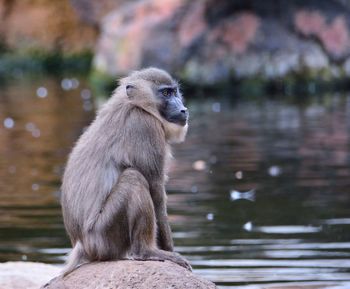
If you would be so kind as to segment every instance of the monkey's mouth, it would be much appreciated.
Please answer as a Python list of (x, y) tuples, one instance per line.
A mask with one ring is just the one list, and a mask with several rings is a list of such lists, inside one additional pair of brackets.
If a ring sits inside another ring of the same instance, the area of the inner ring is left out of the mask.
[(179, 125), (184, 126), (187, 124), (188, 120), (188, 115), (183, 114), (179, 114), (179, 115), (174, 116), (168, 119), (168, 121)]
[(179, 121), (178, 124), (182, 126), (185, 126), (187, 123), (187, 119), (184, 121)]

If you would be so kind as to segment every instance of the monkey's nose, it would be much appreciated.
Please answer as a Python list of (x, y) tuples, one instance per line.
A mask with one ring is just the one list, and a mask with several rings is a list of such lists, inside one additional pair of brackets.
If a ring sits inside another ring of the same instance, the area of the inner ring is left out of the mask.
[(187, 108), (185, 108), (181, 110), (181, 113), (185, 113), (183, 114), (187, 113)]

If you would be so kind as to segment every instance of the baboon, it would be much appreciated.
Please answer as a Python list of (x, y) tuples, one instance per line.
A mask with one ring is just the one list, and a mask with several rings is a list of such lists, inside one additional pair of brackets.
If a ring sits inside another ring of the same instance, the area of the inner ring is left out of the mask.
[(165, 183), (166, 179), (167, 165), (171, 156), (170, 143), (184, 141), (188, 126), (188, 112), (184, 104), (177, 82), (165, 71), (155, 68), (148, 68), (131, 73), (128, 77), (121, 79), (119, 85), (111, 97), (99, 111), (95, 119), (77, 142), (69, 157), (63, 178), (61, 200), (65, 227), (73, 247), (64, 270), (65, 275), (80, 265), (87, 262), (125, 259), (148, 260), (169, 260), (191, 270), (189, 263), (181, 256), (173, 251), (173, 242), (167, 217)]

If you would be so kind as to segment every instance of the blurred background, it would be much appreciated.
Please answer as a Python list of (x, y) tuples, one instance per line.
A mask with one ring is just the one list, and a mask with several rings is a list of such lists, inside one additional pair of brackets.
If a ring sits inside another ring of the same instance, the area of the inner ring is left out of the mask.
[(350, 38), (350, 1), (344, 0), (245, 0), (144, 0), (140, 1), (112, 0), (0, 0), (0, 261), (34, 261), (62, 265), (71, 247), (63, 226), (59, 201), (60, 182), (67, 156), (78, 137), (94, 118), (95, 110), (107, 99), (117, 84), (117, 79), (133, 70), (148, 66), (163, 67), (179, 79), (190, 111), (190, 128), (187, 141), (174, 147), (175, 158), (170, 171), (168, 208), (176, 250), (189, 259), (196, 273), (214, 282), (222, 289), (287, 283), (317, 286), (335, 284), (340, 288), (350, 288)]

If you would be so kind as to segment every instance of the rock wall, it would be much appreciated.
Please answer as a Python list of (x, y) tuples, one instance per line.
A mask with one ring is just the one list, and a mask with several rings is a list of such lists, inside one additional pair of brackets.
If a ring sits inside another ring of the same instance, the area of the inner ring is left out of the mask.
[(95, 71), (114, 77), (145, 66), (158, 66), (166, 69), (189, 81), (210, 84), (237, 78), (261, 77), (265, 79), (277, 79), (290, 74), (300, 74), (307, 73), (325, 79), (339, 78), (350, 75), (350, 0), (296, 0), (292, 1), (278, 0), (204, 0), (200, 1), (182, 0), (101, 0), (97, 1), (87, 0), (0, 0), (0, 35), (2, 43), (11, 49), (18, 50), (35, 49), (47, 51), (79, 52), (85, 50), (94, 51), (95, 55), (93, 63)]
[(145, 0), (122, 5), (105, 16), (100, 23), (101, 29), (94, 60), (95, 69), (110, 75), (124, 74), (131, 70), (150, 65), (158, 66), (178, 74), (187, 80), (209, 84), (227, 80), (231, 78), (258, 77), (273, 79), (285, 76), (290, 73), (302, 73), (306, 72), (316, 73), (327, 79), (334, 77), (346, 76), (350, 74), (349, 1), (325, 0), (286, 1), (282, 0), (252, 1), (222, 0), (192, 1), (188, 0)]
[(57, 1), (47, 0), (0, 0), (0, 38), (1, 44), (12, 50), (23, 51), (32, 51), (55, 52), (59, 51), (72, 53), (93, 50), (95, 46), (97, 35), (97, 29), (91, 25), (88, 25), (81, 20), (75, 12), (68, 0), (61, 0)]

